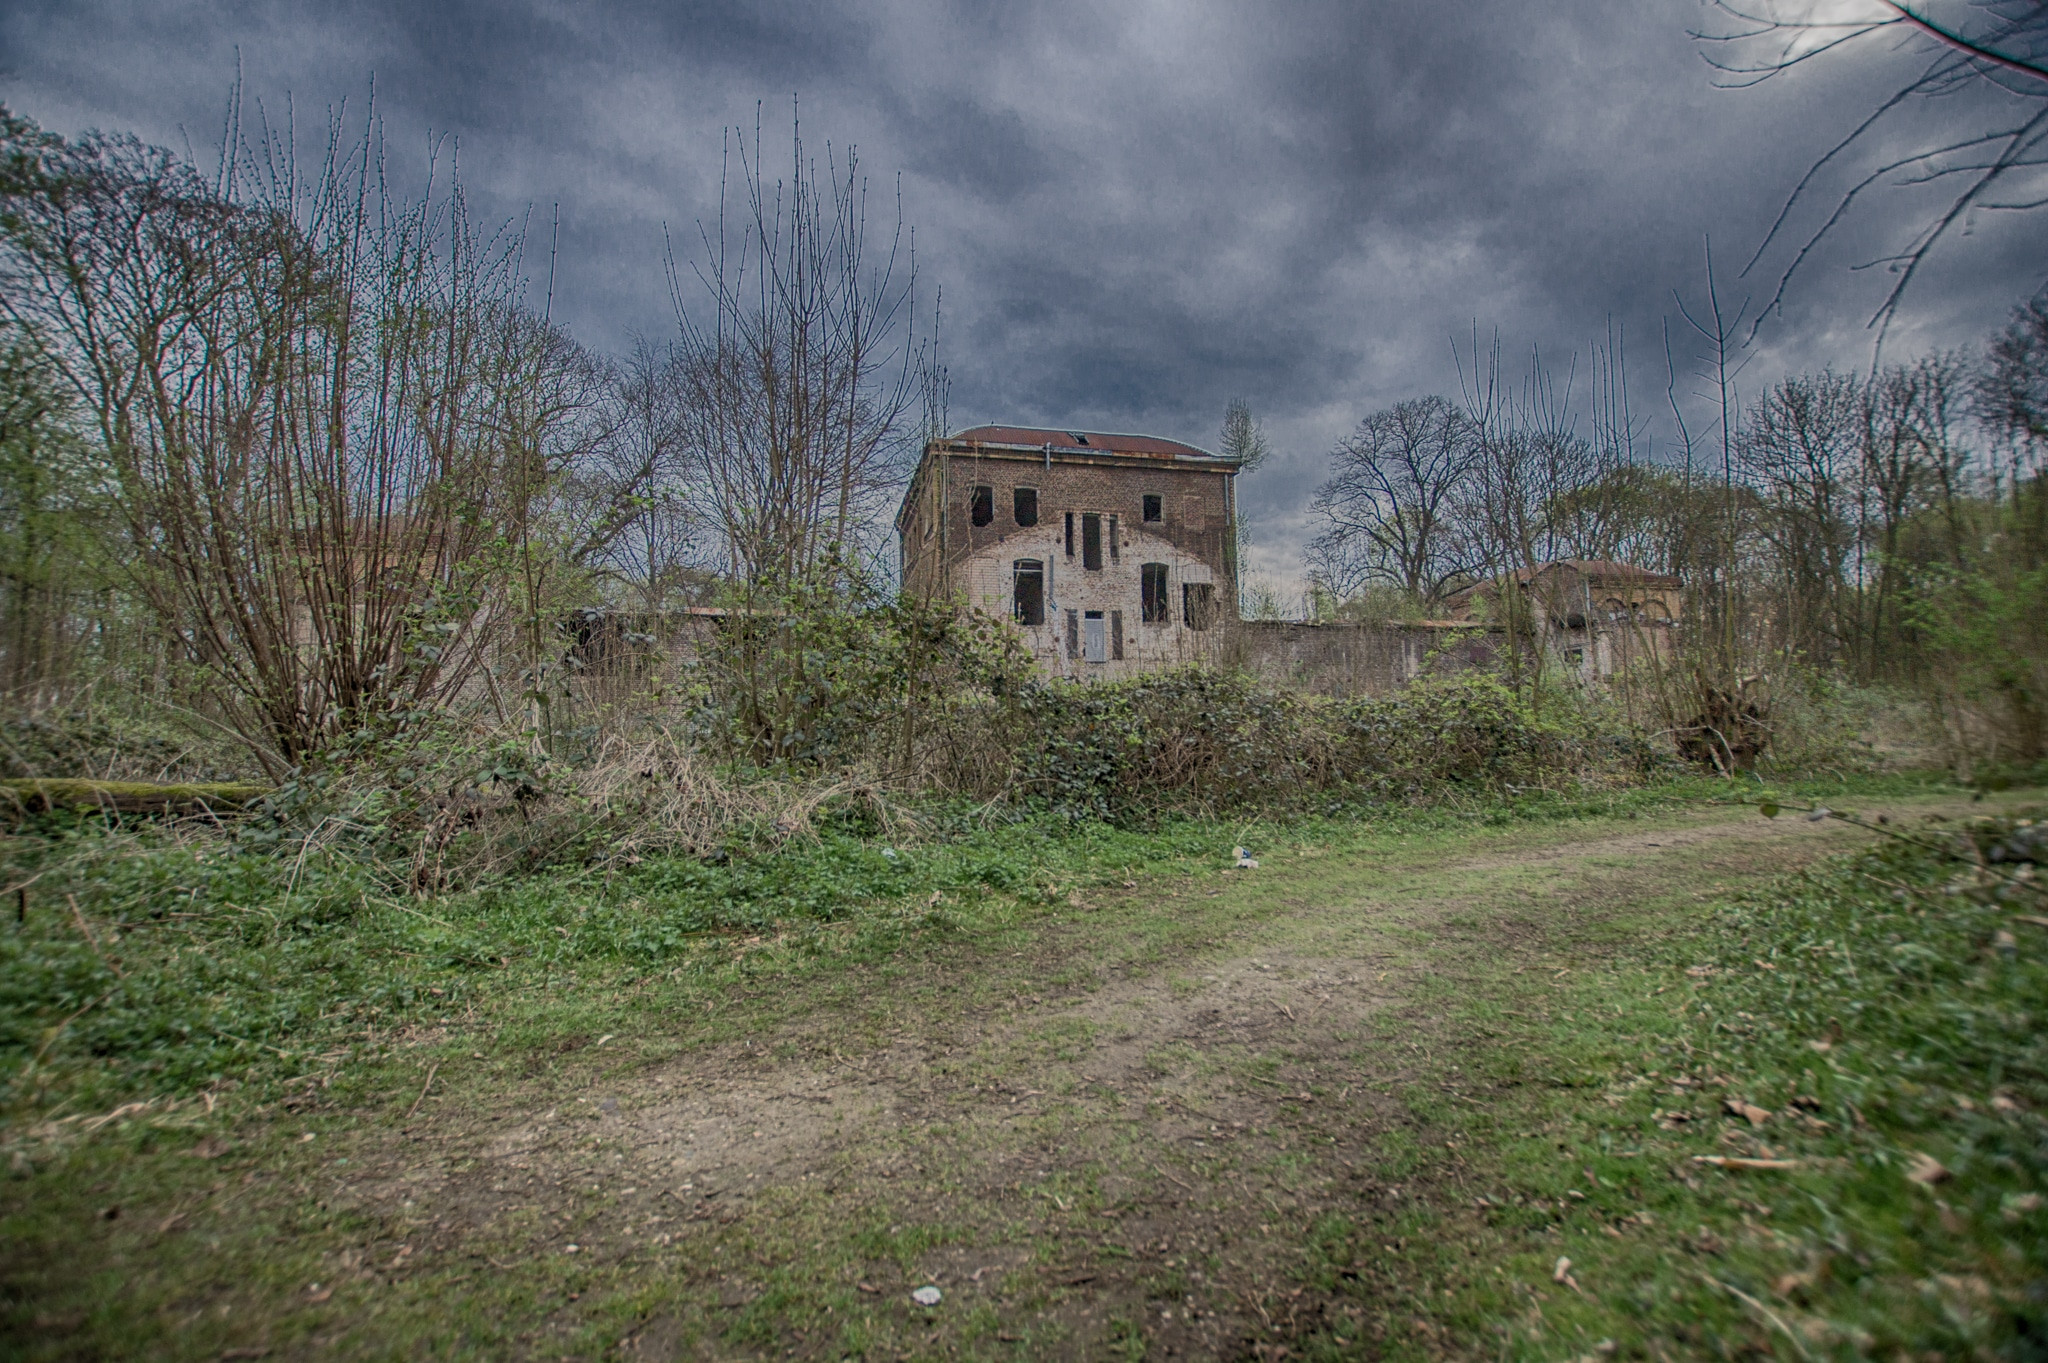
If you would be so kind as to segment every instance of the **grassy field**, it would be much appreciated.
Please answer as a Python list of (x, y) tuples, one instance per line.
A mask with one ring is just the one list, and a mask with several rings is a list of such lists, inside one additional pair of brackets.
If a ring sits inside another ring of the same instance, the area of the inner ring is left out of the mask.
[[(1913, 848), (1801, 870), (1872, 842), (1853, 827), (1707, 805), (1689, 788), (1294, 827), (1184, 823), (1149, 832), (1021, 827), (899, 839), (848, 829), (766, 863), (649, 865), (607, 884), (566, 876), (419, 904), (384, 900), (338, 865), (279, 881), (273, 865), (144, 846), (80, 845), (45, 875), (3, 962), (10, 1093), (0, 1259), (8, 1351), (27, 1357), (1417, 1357), (2019, 1356), (2042, 1348), (2040, 1162), (2042, 913), (1988, 894), (2006, 882)], [(2026, 803), (1895, 786), (1865, 788), (1850, 803), (1899, 823)]]

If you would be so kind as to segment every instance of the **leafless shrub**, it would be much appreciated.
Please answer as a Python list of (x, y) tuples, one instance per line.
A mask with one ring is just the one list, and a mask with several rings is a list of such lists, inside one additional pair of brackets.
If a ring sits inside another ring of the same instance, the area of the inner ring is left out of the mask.
[(584, 361), (568, 338), (519, 305), (519, 236), (479, 230), (452, 175), (409, 200), (388, 186), (374, 119), (352, 141), (336, 123), (315, 169), (303, 175), (293, 147), (265, 127), (246, 139), (234, 123), (217, 179), (211, 185), (166, 151), (103, 135), (42, 149), (26, 192), (13, 196), (5, 251), (4, 304), (11, 319), (47, 340), (56, 365), (79, 396), (118, 474), (137, 591), (214, 681), (219, 709), (275, 775), (352, 727), (408, 707), (443, 705), (475, 676), (494, 631), (513, 609), (502, 555), (528, 541), (535, 501), (558, 467), (564, 415), (580, 404)]

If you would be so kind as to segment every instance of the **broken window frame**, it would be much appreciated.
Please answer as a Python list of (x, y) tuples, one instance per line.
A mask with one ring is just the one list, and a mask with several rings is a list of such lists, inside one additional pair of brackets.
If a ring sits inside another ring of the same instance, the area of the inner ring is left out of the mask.
[(1071, 560), (1075, 555), (1075, 515), (1070, 511), (1065, 514), (1065, 526), (1064, 543), (1065, 557)]
[(1097, 513), (1083, 512), (1081, 516), (1081, 553), (1083, 569), (1089, 571), (1101, 571), (1104, 565), (1102, 534), (1102, 517)]
[(1034, 487), (1018, 486), (1013, 488), (1013, 520), (1018, 527), (1027, 528), (1036, 526), (1038, 522), (1038, 490)]
[(1185, 626), (1191, 630), (1201, 631), (1209, 629), (1214, 622), (1216, 613), (1213, 583), (1183, 582), (1183, 615)]
[[(1038, 627), (1045, 623), (1047, 593), (1045, 564), (1038, 559), (1020, 559), (1013, 561), (1013, 586), (1012, 609), (1013, 618), (1020, 624), (1027, 627)], [(1031, 592), (1027, 596), (1027, 583)]]
[(1115, 514), (1107, 515), (1106, 531), (1108, 547), (1108, 559), (1113, 564), (1120, 563), (1119, 538), (1119, 517)]
[(992, 524), (994, 518), (993, 486), (986, 484), (971, 485), (969, 500), (969, 514), (970, 524), (975, 527), (984, 527)]
[(1109, 644), (1111, 660), (1122, 661), (1125, 656), (1124, 650), (1123, 611), (1113, 609), (1109, 614)]
[(1141, 621), (1146, 624), (1171, 624), (1171, 600), (1169, 592), (1170, 573), (1166, 563), (1152, 562), (1141, 565)]
[(1163, 523), (1163, 494), (1149, 493), (1142, 496), (1141, 510), (1143, 523)]

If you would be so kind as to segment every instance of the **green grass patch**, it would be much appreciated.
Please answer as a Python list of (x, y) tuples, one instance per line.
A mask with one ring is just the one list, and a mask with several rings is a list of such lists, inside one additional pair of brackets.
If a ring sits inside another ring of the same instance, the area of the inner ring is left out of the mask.
[[(1323, 1222), (1310, 1243), (1312, 1284), (1366, 1302), (1397, 1286), (1421, 1308), (1389, 1324), (1393, 1354), (1435, 1354), (1446, 1339), (1516, 1357), (2002, 1358), (2048, 1358), (2048, 900), (2035, 877), (2048, 852), (2048, 823), (2006, 817), (1926, 826), (1794, 876), (1674, 927), (1650, 904), (1553, 944), (1571, 962), (1533, 989), (1527, 976), (1490, 980), (1486, 1000), (1444, 999), (1472, 1036), (1492, 1102), (1453, 1104), (1433, 1082), (1408, 1096), (1441, 1145), (1420, 1175), (1430, 1195)], [(1314, 1339), (1309, 1356), (1346, 1356), (1360, 1328), (1337, 1326)]]
[[(18, 920), (0, 927), (0, 1112), (19, 1117), (282, 1079), (377, 1057), (404, 1030), (471, 1023), (487, 1012), (517, 1033), (543, 1015), (535, 1037), (616, 1023), (619, 984), (658, 976), (716, 993), (765, 985), (825, 962), (879, 964), (916, 939), (981, 935), (1137, 879), (1226, 868), (1232, 846), (1300, 845), (1335, 851), (1385, 840), (1457, 836), (1482, 826), (1663, 811), (1726, 792), (1722, 783), (1688, 780), (1642, 788), (1407, 808), (1333, 819), (1172, 820), (1139, 829), (1041, 816), (985, 825), (938, 809), (914, 839), (827, 818), (819, 838), (707, 860), (660, 858), (615, 875), (565, 870), (422, 900), (399, 892), (391, 869), (352, 854), (346, 841), (209, 838), (88, 819), (11, 840), (0, 857)], [(1140, 952), (1174, 933), (1168, 922), (1132, 945)], [(1901, 785), (1891, 776), (1864, 781), (1859, 790)]]

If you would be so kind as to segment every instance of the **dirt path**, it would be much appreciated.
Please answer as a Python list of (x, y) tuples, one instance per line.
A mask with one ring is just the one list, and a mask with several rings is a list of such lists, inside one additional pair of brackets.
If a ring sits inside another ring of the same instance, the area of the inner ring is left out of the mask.
[[(1843, 826), (1719, 811), (1627, 826), (1518, 828), (1488, 851), (1433, 865), (1400, 851), (1320, 857), (1312, 849), (1252, 872), (1179, 882), (1098, 905), (1019, 952), (964, 951), (731, 1045), (608, 1076), (543, 1106), (506, 1091), (488, 1113), (444, 1111), (377, 1150), (332, 1189), (330, 1202), (377, 1228), (336, 1270), (403, 1276), (428, 1264), (466, 1258), (533, 1281), (543, 1325), (526, 1338), (535, 1356), (613, 1349), (629, 1357), (1244, 1357), (1314, 1325), (1344, 1327), (1333, 1301), (1299, 1284), (1317, 1224), (1455, 1190), (1459, 1164), (1441, 1124), (1417, 1113), (1487, 1100), (1458, 1062), (1481, 1038), (1446, 1022), (1447, 1002), (1540, 989), (1521, 972), (1600, 968), (1608, 908), (1694, 902), (1860, 840)], [(594, 1342), (581, 1329), (626, 1298), (635, 1324)], [(928, 1310), (909, 1295), (930, 1284), (943, 1299)], [(585, 1284), (549, 1303), (547, 1284)]]

